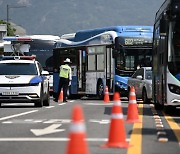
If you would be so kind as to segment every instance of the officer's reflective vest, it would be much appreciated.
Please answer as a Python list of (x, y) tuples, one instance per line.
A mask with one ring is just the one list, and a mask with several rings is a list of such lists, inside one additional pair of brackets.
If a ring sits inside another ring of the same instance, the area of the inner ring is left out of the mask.
[(60, 69), (60, 73), (59, 76), (65, 78), (69, 78), (70, 71), (71, 67), (67, 65), (61, 65)]

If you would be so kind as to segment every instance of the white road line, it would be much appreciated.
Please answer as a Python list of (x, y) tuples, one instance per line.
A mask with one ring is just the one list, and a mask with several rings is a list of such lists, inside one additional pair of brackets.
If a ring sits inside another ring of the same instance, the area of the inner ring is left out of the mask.
[[(68, 138), (0, 138), (0, 142), (6, 141), (4, 142), (9, 141), (67, 141), (70, 139)], [(85, 140), (90, 141), (106, 141), (109, 139), (105, 138), (88, 138)]]
[(37, 110), (31, 110), (33, 111), (24, 112), (22, 113), (9, 116), (0, 118), (0, 122), (1, 121), (9, 119), (16, 117), (22, 116), (25, 115), (39, 111)]
[(59, 103), (61, 104), (57, 104), (60, 105), (65, 105), (67, 103)]
[(52, 108), (56, 106), (47, 106), (49, 107), (44, 107), (47, 108)]
[(2, 103), (3, 105), (1, 106), (31, 106), (35, 104), (33, 103)]
[(84, 105), (103, 105), (101, 106), (113, 105), (113, 103), (105, 103), (101, 102), (103, 103), (84, 103)]
[[(59, 141), (57, 142), (62, 141), (67, 141), (70, 139), (68, 138), (41, 138), (37, 137), (39, 138), (0, 138), (0, 142), (10, 142), (10, 141), (12, 142), (17, 141), (21, 142), (28, 141), (37, 141), (35, 142), (40, 141), (57, 141), (55, 142)], [(100, 141), (104, 142), (108, 141), (108, 138), (86, 138), (86, 141), (98, 142)], [(126, 141), (130, 141), (131, 140), (127, 138)]]
[(103, 120), (90, 119), (89, 122), (92, 122), (102, 124), (109, 124), (110, 122), (110, 120), (102, 119)]

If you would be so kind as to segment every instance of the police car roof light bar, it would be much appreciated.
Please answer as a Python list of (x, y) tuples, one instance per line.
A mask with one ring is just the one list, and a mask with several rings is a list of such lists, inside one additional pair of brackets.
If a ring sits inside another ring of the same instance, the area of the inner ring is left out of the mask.
[(7, 56), (1, 55), (0, 58), (0, 60), (35, 60), (36, 58), (36, 56), (35, 55), (29, 56)]
[(16, 41), (18, 42), (19, 40), (20, 42), (23, 41), (23, 42), (28, 41), (32, 41), (32, 38), (27, 36), (21, 36), (23, 37), (16, 36), (13, 36), (9, 37), (4, 37), (3, 40), (6, 41), (13, 41), (11, 42)]

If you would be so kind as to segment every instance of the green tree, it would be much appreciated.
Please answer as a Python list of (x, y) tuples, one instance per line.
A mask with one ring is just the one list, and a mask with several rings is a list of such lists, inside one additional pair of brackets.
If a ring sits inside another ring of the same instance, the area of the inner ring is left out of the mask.
[(11, 23), (8, 23), (8, 25), (6, 21), (0, 20), (0, 24), (6, 24), (7, 24), (7, 29), (8, 29), (7, 32), (7, 36), (15, 36), (16, 29), (12, 27)]

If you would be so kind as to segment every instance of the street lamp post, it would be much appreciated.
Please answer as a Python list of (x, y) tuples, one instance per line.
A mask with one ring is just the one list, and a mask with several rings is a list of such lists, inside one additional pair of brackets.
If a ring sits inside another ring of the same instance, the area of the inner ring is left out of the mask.
[(26, 7), (28, 6), (20, 5), (7, 5), (7, 33), (9, 29), (8, 30), (9, 17), (9, 10), (12, 8), (21, 8)]

